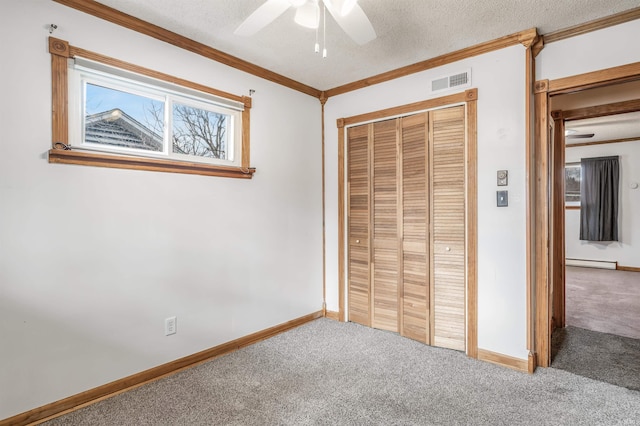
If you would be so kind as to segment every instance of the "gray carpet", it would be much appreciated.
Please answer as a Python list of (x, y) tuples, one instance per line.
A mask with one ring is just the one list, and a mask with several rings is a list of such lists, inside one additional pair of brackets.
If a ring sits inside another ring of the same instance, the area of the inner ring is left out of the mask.
[(640, 393), (555, 369), (539, 369), (533, 376), (467, 358), (463, 353), (427, 346), (393, 334), (352, 324), (321, 319), (288, 332), (185, 371), (92, 405), (46, 423), (50, 425), (436, 425), (640, 425)]
[(640, 339), (640, 272), (636, 272), (567, 266), (566, 271), (566, 325), (633, 338)]
[(552, 335), (552, 367), (568, 371), (572, 373), (635, 390), (640, 391), (640, 340), (568, 326), (563, 329), (557, 329)]

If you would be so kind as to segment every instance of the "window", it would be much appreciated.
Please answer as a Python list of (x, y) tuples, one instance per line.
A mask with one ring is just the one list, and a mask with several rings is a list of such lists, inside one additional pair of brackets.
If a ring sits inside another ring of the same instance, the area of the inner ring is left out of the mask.
[(565, 164), (565, 206), (578, 207), (580, 206), (581, 176), (581, 170), (580, 163), (573, 162)]
[(54, 118), (53, 147), (49, 154), (50, 162), (67, 163), (114, 167), (250, 178), (255, 170), (249, 167), (249, 120), (250, 98), (235, 96), (167, 75), (69, 46), (65, 41), (50, 39), (52, 58)]

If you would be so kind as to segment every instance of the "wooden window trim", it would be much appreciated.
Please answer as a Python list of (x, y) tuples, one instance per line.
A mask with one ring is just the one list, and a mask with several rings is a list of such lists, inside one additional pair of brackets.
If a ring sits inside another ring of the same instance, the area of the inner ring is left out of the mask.
[[(251, 179), (256, 169), (250, 167), (250, 119), (251, 97), (238, 96), (172, 76), (72, 46), (66, 41), (50, 37), (49, 43), (52, 65), (52, 148), (49, 152), (49, 162), (126, 169), (140, 170), (236, 178)], [(159, 159), (103, 153), (90, 153), (62, 148), (69, 145), (68, 74), (67, 59), (78, 56), (92, 60), (210, 94), (243, 103), (242, 119), (241, 166), (231, 166), (165, 159)]]

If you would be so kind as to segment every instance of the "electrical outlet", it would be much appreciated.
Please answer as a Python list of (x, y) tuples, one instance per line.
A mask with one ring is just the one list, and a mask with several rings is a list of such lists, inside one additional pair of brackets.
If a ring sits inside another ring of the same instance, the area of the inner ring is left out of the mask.
[(177, 318), (178, 317), (174, 316), (173, 317), (169, 317), (165, 319), (165, 335), (167, 336), (178, 333), (177, 332)]

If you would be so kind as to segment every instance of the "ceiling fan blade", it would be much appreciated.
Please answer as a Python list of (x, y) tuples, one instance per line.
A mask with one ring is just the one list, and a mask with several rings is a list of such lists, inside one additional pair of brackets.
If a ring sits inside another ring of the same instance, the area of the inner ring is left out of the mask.
[(273, 21), (285, 12), (291, 5), (290, 0), (268, 0), (259, 7), (234, 31), (234, 34), (242, 36), (249, 36), (253, 35)]
[(331, 4), (329, 1), (324, 1), (324, 3), (330, 13), (342, 29), (359, 45), (363, 45), (371, 41), (377, 37), (374, 29), (371, 23), (362, 8), (357, 3), (353, 8), (346, 16), (342, 16)]
[(571, 139), (579, 139), (590, 138), (594, 137), (595, 134), (593, 133), (589, 133), (585, 134), (571, 134), (566, 136), (566, 138)]

